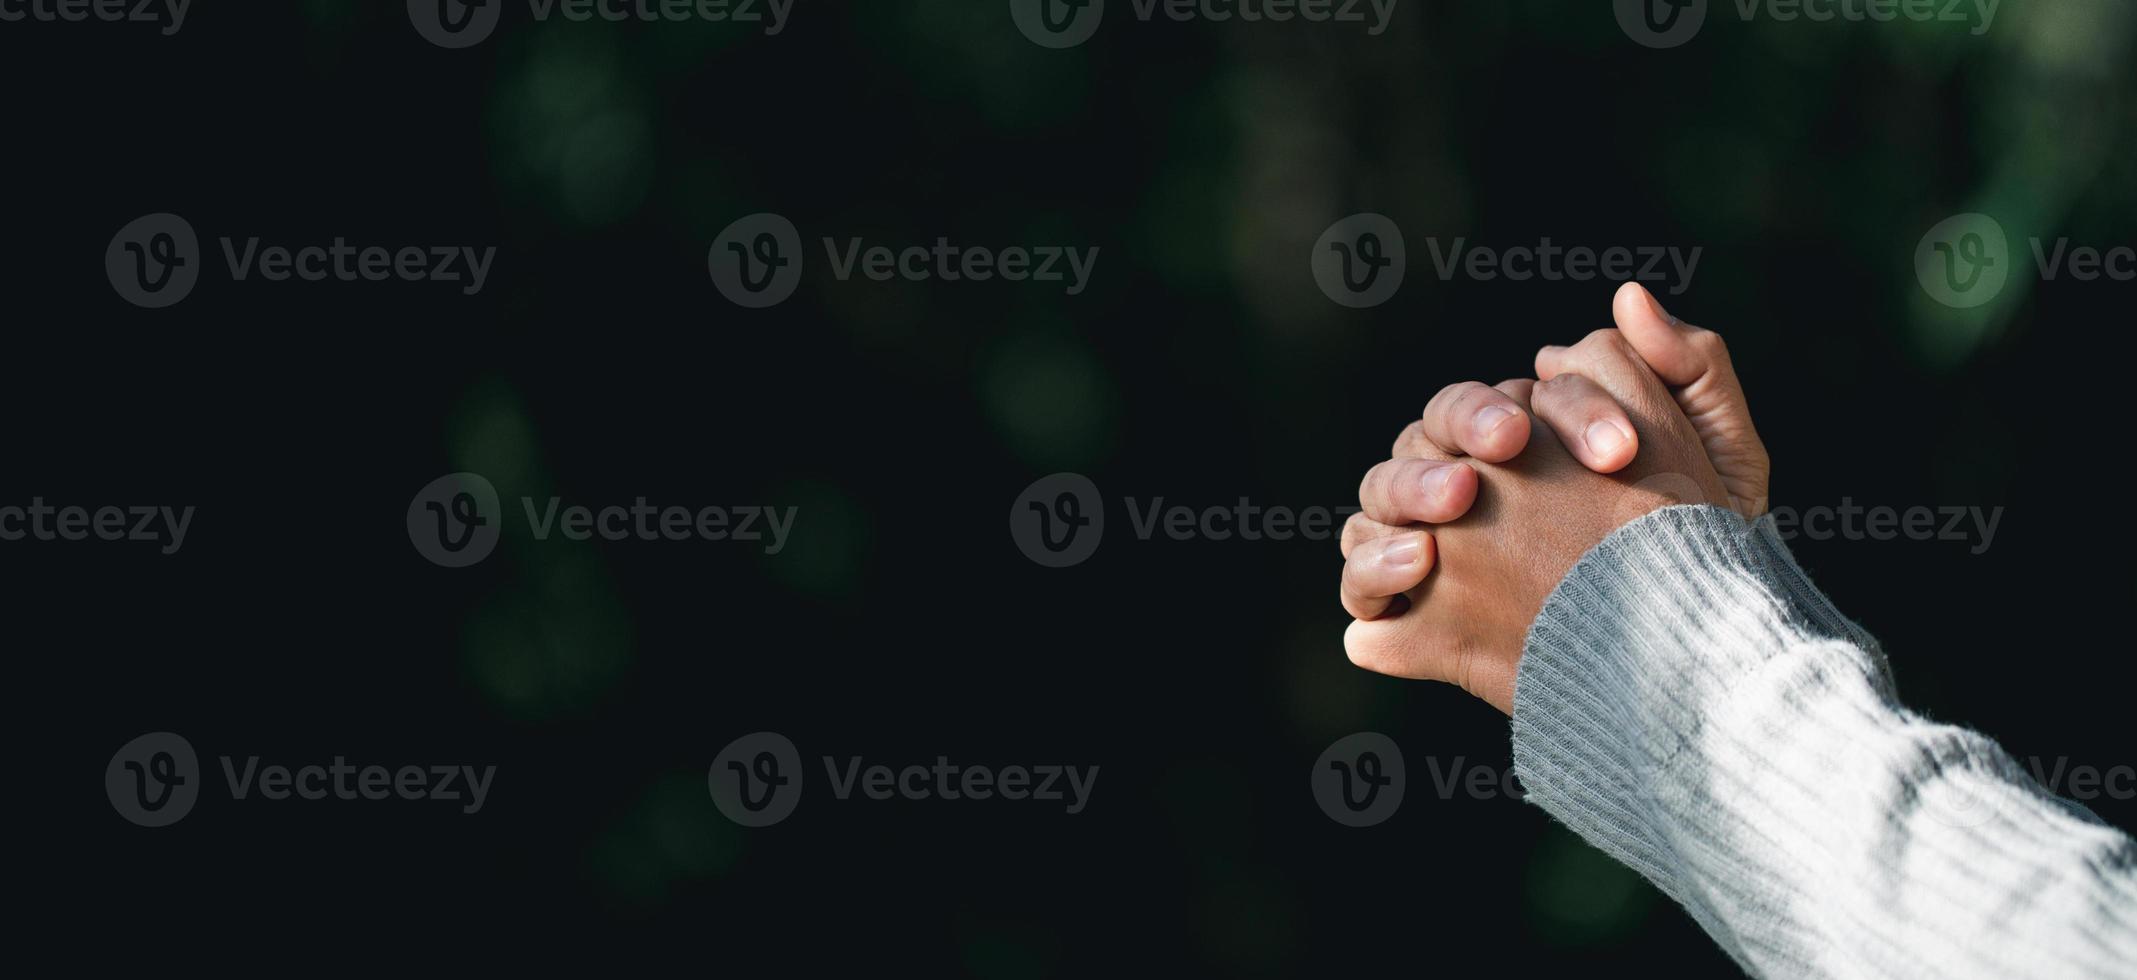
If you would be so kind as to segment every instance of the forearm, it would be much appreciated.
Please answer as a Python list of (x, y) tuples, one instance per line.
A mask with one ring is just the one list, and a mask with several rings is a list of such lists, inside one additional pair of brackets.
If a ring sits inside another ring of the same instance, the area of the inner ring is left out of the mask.
[(1514, 755), (1529, 798), (1672, 894), (1746, 969), (1763, 976), (2128, 976), (2137, 969), (2137, 847), (2126, 837), (2047, 795), (1992, 741), (1968, 730), (1930, 723), (1898, 706), (1881, 655), (1801, 577), (1777, 539), (1716, 507), (1679, 507), (1627, 524), (1584, 558), (1547, 601), (1528, 636), (1515, 693)]

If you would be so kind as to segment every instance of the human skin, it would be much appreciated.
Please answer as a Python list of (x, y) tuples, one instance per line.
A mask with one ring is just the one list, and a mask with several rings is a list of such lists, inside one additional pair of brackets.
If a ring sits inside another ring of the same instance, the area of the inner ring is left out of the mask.
[(1544, 598), (1581, 555), (1621, 524), (1670, 503), (1716, 503), (1753, 517), (1766, 507), (1769, 466), (1720, 336), (1669, 317), (1644, 289), (1628, 283), (1613, 301), (1617, 329), (1597, 331), (1573, 347), (1547, 347), (1537, 354), (1538, 381), (1454, 385), (1442, 391), (1397, 441), (1391, 459), (1373, 468), (1361, 486), (1361, 512), (1344, 528), (1342, 600), (1356, 620), (1345, 636), (1352, 662), (1385, 674), (1455, 683), (1509, 714), (1522, 640)]

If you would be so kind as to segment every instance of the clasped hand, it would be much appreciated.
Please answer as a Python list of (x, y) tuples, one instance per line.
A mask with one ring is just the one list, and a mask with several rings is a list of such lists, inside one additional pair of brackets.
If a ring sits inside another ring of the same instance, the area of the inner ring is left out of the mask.
[(1612, 329), (1597, 330), (1570, 347), (1544, 347), (1535, 358), (1536, 378), (1449, 385), (1399, 435), (1388, 459), (1369, 470), (1360, 486), (1360, 510), (1342, 532), (1342, 604), (1354, 619), (1344, 638), (1349, 658), (1359, 667), (1394, 676), (1454, 683), (1511, 716), (1515, 678), (1526, 632), (1548, 596), (1577, 560), (1619, 526), (1671, 504), (1717, 504), (1754, 518), (1766, 510), (1770, 463), (1750, 418), (1744, 394), (1719, 334), (1677, 321), (1643, 287), (1628, 283), (1614, 296)]

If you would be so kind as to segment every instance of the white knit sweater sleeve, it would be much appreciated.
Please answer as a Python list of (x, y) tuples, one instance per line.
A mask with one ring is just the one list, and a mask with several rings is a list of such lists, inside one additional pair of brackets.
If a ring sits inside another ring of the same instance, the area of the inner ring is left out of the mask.
[(1531, 629), (1518, 672), (1512, 728), (1516, 770), (1531, 800), (1676, 899), (1747, 972), (1760, 977), (2137, 977), (2137, 848), (2129, 837), (2043, 790), (1994, 741), (1976, 732), (1923, 719), (1898, 704), (1882, 654), (1808, 582), (1766, 520), (1752, 525), (1720, 507), (1665, 508), (1622, 527), (1580, 561), (1549, 598)]

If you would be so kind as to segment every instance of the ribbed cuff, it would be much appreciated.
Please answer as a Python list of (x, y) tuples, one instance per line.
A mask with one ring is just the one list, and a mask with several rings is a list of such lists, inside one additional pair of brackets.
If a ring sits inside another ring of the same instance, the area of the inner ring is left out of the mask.
[[(1811, 588), (1776, 537), (1721, 507), (1698, 505), (1664, 508), (1625, 525), (1584, 556), (1548, 598), (1530, 629), (1517, 679), (1514, 714), (1517, 755), (1525, 734), (1540, 734), (1524, 723), (1544, 714), (1557, 721), (1553, 728), (1594, 722), (1612, 755), (1650, 765), (1666, 762), (1697, 729), (1716, 698), (1781, 651), (1822, 639), (1849, 641), (1860, 631)], [(1864, 668), (1882, 673), (1865, 657)]]
[(1530, 629), (1516, 681), (1512, 730), (1515, 765), (1528, 797), (1590, 842), (1637, 870), (1681, 904), (1746, 971), (1761, 977), (2125, 977), (2137, 954), (2137, 844), (2045, 792), (1990, 738), (1912, 715), (1895, 700), (1883, 656), (1807, 581), (1768, 522), (1748, 523), (1721, 507), (1668, 507), (1621, 527), (1580, 560), (1550, 596)]
[(1829, 686), (1835, 672), (1856, 675), (1856, 689), (1889, 691), (1881, 657), (1851, 645), (1861, 629), (1838, 613), (1798, 569), (1766, 519), (1751, 525), (1725, 508), (1701, 505), (1664, 508), (1621, 527), (1581, 559), (1549, 597), (1531, 627), (1517, 676), (1512, 727), (1515, 769), (1529, 797), (1585, 838), (1637, 870), (1682, 904), (1728, 948), (1727, 929), (1702, 895), (1679, 877), (1684, 866), (1671, 825), (1671, 801), (1704, 788), (1672, 785), (1671, 763), (1711, 724), (1725, 723), (1733, 689), (1756, 678), (1760, 688)]
[(1821, 632), (1846, 639), (1871, 655), (1884, 679), (1883, 688), (1890, 694), (1889, 667), (1875, 638), (1859, 624), (1841, 613), (1824, 594), (1813, 585), (1780, 535), (1777, 523), (1769, 512), (1755, 520), (1750, 526), (1762, 545), (1761, 554), (1785, 586), (1796, 613), (1817, 626)]

